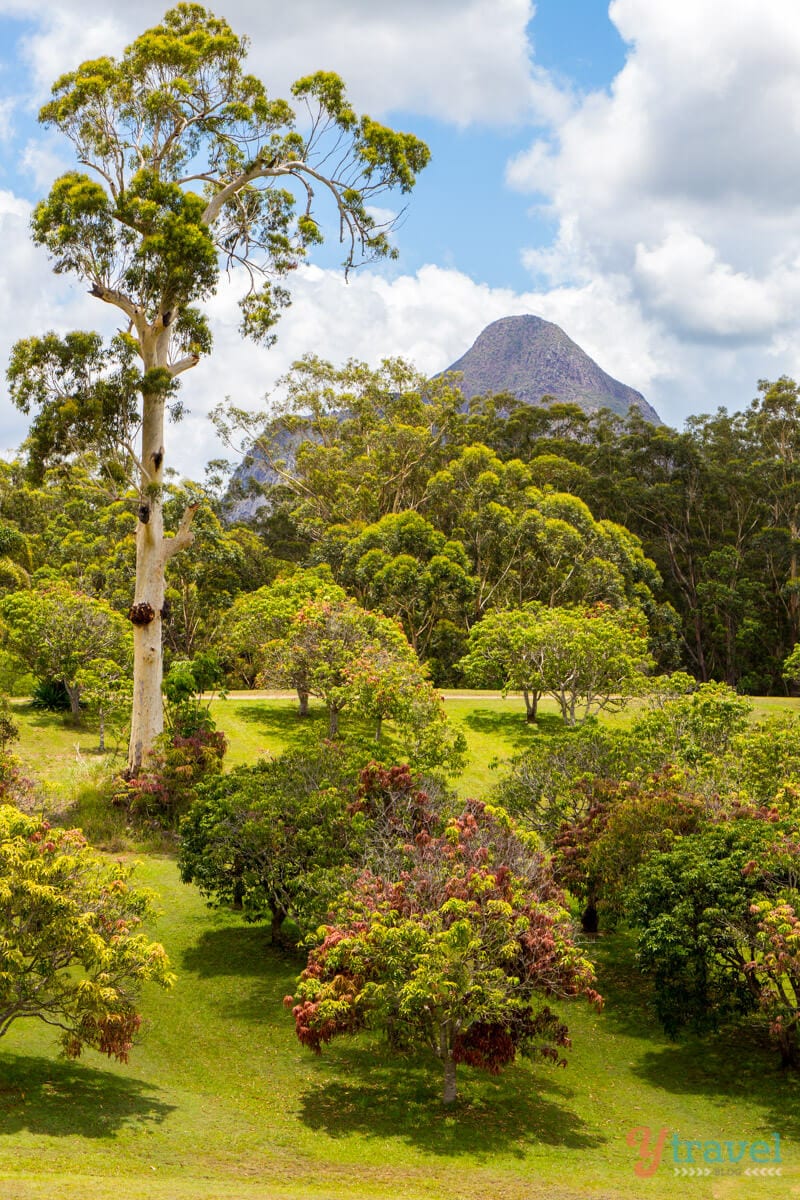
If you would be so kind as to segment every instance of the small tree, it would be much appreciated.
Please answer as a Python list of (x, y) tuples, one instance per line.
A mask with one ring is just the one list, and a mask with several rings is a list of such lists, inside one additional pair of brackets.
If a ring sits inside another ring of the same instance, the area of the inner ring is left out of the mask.
[(587, 610), (551, 609), (543, 623), (541, 636), (544, 689), (557, 700), (565, 724), (571, 726), (595, 713), (623, 708), (630, 696), (645, 689), (645, 673), (652, 663), (647, 646), (646, 621), (636, 610), (613, 610), (602, 604)]
[(352, 797), (353, 772), (343, 755), (326, 747), (324, 751), (286, 754), (250, 767), (240, 767), (204, 785), (198, 798), (181, 825), (180, 870), (184, 883), (194, 882), (213, 905), (227, 904), (242, 911), (246, 921), (271, 920), (272, 943), (280, 943), (284, 922), (290, 914), (302, 928), (308, 929), (323, 918), (328, 905), (342, 886), (344, 873), (363, 847), (364, 819), (350, 817), (347, 807)]
[(5, 625), (6, 644), (39, 680), (53, 680), (63, 683), (67, 691), (73, 717), (80, 717), (81, 689), (80, 674), (95, 660), (113, 660), (124, 668), (130, 661), (130, 636), (124, 619), (105, 602), (73, 591), (65, 584), (57, 584), (45, 590), (16, 592), (6, 597), (0, 604), (0, 614)]
[(338, 735), (339, 716), (360, 694), (357, 675), (368, 661), (375, 662), (385, 656), (393, 659), (406, 658), (411, 652), (399, 624), (379, 613), (367, 612), (352, 600), (346, 598), (342, 600), (309, 602), (295, 614), (284, 637), (267, 642), (262, 648), (262, 671), (258, 679), (262, 685), (294, 687), (299, 693), (320, 698), (328, 709), (330, 738)]
[(467, 655), (458, 664), (468, 683), (477, 686), (500, 687), (504, 694), (512, 690), (523, 692), (527, 721), (536, 722), (538, 703), (544, 691), (544, 659), (546, 644), (542, 636), (544, 622), (548, 610), (538, 603), (531, 603), (518, 610), (490, 612), (470, 630)]
[(86, 1045), (126, 1062), (141, 1020), (137, 1002), (141, 984), (151, 981), (168, 988), (173, 980), (163, 948), (146, 937), (141, 923), (153, 913), (150, 897), (130, 885), (131, 868), (102, 859), (90, 850), (79, 830), (59, 831), (4, 804), (0, 808), (0, 943), (2, 947), (0, 978), (0, 1037), (20, 1018), (35, 1018), (60, 1030), (63, 1049), (67, 1057), (78, 1057)]
[(396, 254), (369, 206), (387, 189), (409, 192), (429, 158), (427, 147), (412, 135), (394, 131), (352, 110), (338, 75), (323, 71), (298, 80), (291, 90), (304, 115), (302, 131), (288, 102), (269, 98), (262, 82), (242, 70), (249, 44), (224, 21), (193, 3), (180, 3), (129, 46), (119, 61), (107, 56), (85, 63), (58, 79), (39, 119), (70, 140), (82, 170), (64, 173), (33, 213), (33, 239), (51, 253), (56, 272), (73, 272), (99, 301), (116, 309), (125, 327), (108, 352), (94, 334), (50, 335), (17, 343), (9, 372), (12, 398), (22, 410), (38, 409), (34, 439), (40, 455), (71, 453), (76, 443), (92, 442), (127, 467), (134, 464), (139, 492), (135, 594), (130, 616), (134, 626), (134, 700), (128, 769), (138, 771), (161, 731), (162, 617), (167, 562), (192, 540), (191, 523), (198, 504), (189, 503), (173, 537), (164, 536), (165, 414), (174, 401), (176, 381), (211, 350), (211, 336), (199, 306), (216, 290), (221, 270), (241, 268), (246, 290), (241, 302), (243, 334), (268, 342), (287, 293), (272, 281), (285, 277), (323, 236), (315, 205), (321, 199), (330, 202), (345, 247), (345, 269), (360, 260)]
[(82, 700), (97, 717), (99, 733), (99, 752), (106, 752), (106, 734), (110, 729), (117, 738), (124, 733), (130, 716), (132, 690), (129, 663), (122, 663), (106, 658), (95, 658), (76, 674), (76, 683), (80, 690)]
[(374, 723), (376, 744), (382, 742), (384, 721), (390, 721), (399, 758), (406, 760), (419, 770), (442, 768), (451, 775), (463, 769), (466, 744), (463, 734), (453, 729), (447, 721), (442, 698), (429, 681), (427, 667), (422, 665), (411, 647), (402, 638), (390, 641), (373, 641), (350, 663), (345, 672), (352, 696), (351, 705), (354, 712)]
[(331, 1038), (370, 1026), (386, 1031), (394, 1048), (423, 1045), (442, 1063), (444, 1104), (456, 1100), (456, 1067), (460, 1061), (496, 1073), (522, 1052), (560, 1061), (560, 1049), (569, 1045), (567, 1028), (540, 999), (582, 994), (597, 1002), (592, 967), (573, 944), (569, 919), (543, 858), (512, 833), (506, 814), (471, 801), (463, 815), (449, 823), (440, 837), (422, 832), (408, 848), (408, 868), (400, 878), (388, 879), (365, 870), (356, 887), (337, 904), (331, 923), (322, 929), (294, 995), (284, 1001), (293, 1011), (298, 1039), (317, 1053)]
[[(328, 566), (298, 570), (288, 577), (276, 579), (273, 583), (237, 597), (220, 623), (219, 640), (235, 674), (240, 676), (246, 687), (254, 687), (260, 667), (261, 649), (265, 643), (285, 637), (293, 619), (304, 605), (310, 601), (322, 600), (334, 602), (345, 599), (345, 592), (335, 583)], [(308, 693), (299, 690), (300, 716), (308, 715)]]

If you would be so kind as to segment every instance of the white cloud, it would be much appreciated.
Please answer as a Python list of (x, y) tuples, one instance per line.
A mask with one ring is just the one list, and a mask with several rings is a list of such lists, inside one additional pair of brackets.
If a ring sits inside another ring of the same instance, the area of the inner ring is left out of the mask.
[(634, 275), (647, 302), (687, 336), (699, 337), (703, 335), (744, 338), (763, 338), (782, 323), (781, 298), (770, 284), (739, 271), (721, 261), (714, 248), (697, 235), (681, 228), (670, 230), (658, 246), (650, 249), (641, 244), (636, 245)]
[[(7, 364), (12, 346), (19, 338), (38, 335), (51, 329), (61, 333), (78, 328), (97, 328), (110, 333), (114, 328), (110, 310), (97, 311), (101, 306), (70, 280), (54, 276), (45, 253), (33, 246), (30, 237), (30, 205), (9, 191), (0, 191), (0, 243), (3, 247), (2, 272), (3, 285), (0, 289), (0, 363)], [(16, 448), (27, 434), (28, 418), (13, 409), (3, 388), (4, 401), (0, 406), (0, 453)]]
[[(357, 105), (377, 115), (393, 109), (434, 116), (463, 126), (473, 122), (503, 123), (529, 118), (533, 111), (550, 120), (565, 115), (565, 98), (545, 73), (532, 67), (526, 28), (534, 10), (530, 0), (407, 0), (401, 5), (392, 0), (297, 0), (288, 5), (278, 0), (265, 0), (257, 6), (246, 0), (218, 0), (210, 7), (251, 39), (249, 67), (262, 75), (275, 95), (284, 94), (295, 78), (321, 68), (341, 72)], [(133, 6), (118, 0), (48, 0), (42, 5), (29, 0), (0, 0), (0, 11), (36, 21), (37, 29), (24, 45), (39, 91), (46, 91), (57, 76), (80, 61), (99, 54), (119, 53), (127, 42), (163, 15), (164, 2), (143, 0)]]
[[(795, 0), (692, 0), (613, 0), (608, 13), (629, 46), (626, 63), (608, 91), (591, 93), (507, 166), (510, 185), (534, 194), (559, 227), (551, 246), (526, 251), (522, 261), (556, 294), (586, 300), (591, 289), (617, 297), (620, 315), (633, 322), (633, 346), (647, 345), (655, 391), (647, 397), (672, 418), (721, 403), (736, 407), (750, 399), (758, 376), (793, 369), (800, 326), (800, 31)], [(620, 377), (636, 385), (636, 357), (618, 364)], [(628, 341), (629, 325), (614, 340), (618, 347)], [(716, 371), (716, 394), (704, 391)]]

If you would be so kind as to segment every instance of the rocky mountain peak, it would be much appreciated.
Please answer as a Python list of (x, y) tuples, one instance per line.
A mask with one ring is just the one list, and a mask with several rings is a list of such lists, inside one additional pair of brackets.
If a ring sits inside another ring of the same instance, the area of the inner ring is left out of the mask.
[(466, 400), (478, 395), (507, 392), (530, 404), (538, 404), (546, 394), (561, 401), (573, 403), (590, 412), (605, 407), (623, 416), (635, 405), (647, 420), (660, 424), (660, 417), (639, 392), (611, 377), (557, 325), (534, 315), (518, 315), (500, 319), (486, 327), (469, 350), (447, 369), (464, 373), (460, 385)]

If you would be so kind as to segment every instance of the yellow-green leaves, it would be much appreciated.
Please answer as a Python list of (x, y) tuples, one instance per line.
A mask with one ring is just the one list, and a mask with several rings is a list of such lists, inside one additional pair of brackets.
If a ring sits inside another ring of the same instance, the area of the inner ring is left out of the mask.
[(0, 1037), (21, 1017), (36, 1017), (61, 1030), (64, 1053), (76, 1058), (87, 1045), (125, 1062), (141, 1019), (136, 1007), (139, 988), (147, 980), (168, 988), (174, 980), (163, 948), (143, 935), (140, 925), (153, 912), (150, 896), (130, 886), (131, 867), (105, 862), (91, 850), (78, 830), (53, 830), (46, 822), (27, 817), (9, 805), (1, 805), (0, 816)]

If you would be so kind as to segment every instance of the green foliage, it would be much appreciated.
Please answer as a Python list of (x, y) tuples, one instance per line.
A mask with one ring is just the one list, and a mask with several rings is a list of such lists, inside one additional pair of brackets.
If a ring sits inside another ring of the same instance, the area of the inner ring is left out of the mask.
[(595, 722), (590, 722), (573, 730), (560, 729), (547, 736), (539, 736), (531, 747), (515, 757), (508, 772), (497, 785), (493, 793), (501, 804), (541, 836), (551, 847), (563, 823), (573, 824), (582, 820), (599, 799), (606, 794), (608, 784), (624, 777), (630, 768), (630, 742), (625, 733), (611, 730)]
[(218, 657), (211, 653), (201, 653), (192, 660), (176, 660), (163, 680), (167, 730), (158, 739), (145, 769), (128, 778), (119, 780), (114, 801), (126, 807), (134, 818), (168, 829), (174, 830), (197, 796), (197, 788), (206, 780), (219, 774), (227, 747), (225, 735), (217, 729), (210, 711), (211, 696), (205, 696), (206, 691), (222, 683), (224, 676)]
[(329, 713), (329, 737), (338, 736), (340, 714), (347, 709), (374, 722), (379, 741), (384, 719), (391, 719), (403, 753), (411, 757), (415, 766), (430, 768), (441, 766), (450, 771), (457, 770), (463, 757), (463, 740), (447, 727), (439, 696), (432, 689), (398, 623), (379, 613), (366, 611), (350, 599), (310, 601), (298, 610), (288, 624), (284, 636), (271, 639), (261, 647), (262, 671), (258, 681), (264, 686), (293, 686), (301, 697), (315, 696), (323, 700)]
[(54, 681), (66, 687), (73, 715), (79, 715), (80, 694), (79, 672), (96, 659), (110, 659), (125, 666), (130, 660), (130, 633), (126, 621), (105, 602), (74, 592), (65, 584), (59, 582), (46, 589), (13, 593), (0, 602), (0, 615), (4, 624), (6, 644), (40, 681)]
[(334, 581), (327, 566), (295, 571), (292, 575), (278, 578), (270, 584), (237, 597), (221, 621), (220, 637), (231, 672), (248, 687), (253, 687), (259, 668), (260, 650), (264, 643), (285, 637), (294, 618), (306, 602), (313, 600), (339, 601), (345, 599), (345, 593)]
[[(345, 587), (369, 608), (377, 609), (400, 620), (410, 643), (421, 658), (426, 659), (432, 633), (442, 620), (465, 625), (466, 611), (475, 589), (464, 548), (459, 542), (449, 541), (417, 512), (390, 513), (361, 531), (335, 528), (328, 532), (336, 547), (332, 564), (339, 560), (338, 575)], [(330, 552), (324, 539), (318, 552), (323, 555)]]
[(179, 864), (183, 881), (194, 882), (212, 903), (230, 905), (241, 911), (246, 920), (257, 921), (271, 916), (273, 942), (281, 941), (283, 921), (290, 915), (301, 930), (313, 929), (322, 919), (363, 848), (364, 822), (349, 814), (354, 782), (353, 766), (342, 751), (327, 747), (319, 750), (288, 753), (250, 767), (241, 767), (204, 784), (182, 824)]
[(6, 1034), (16, 1019), (37, 1018), (61, 1031), (62, 1049), (68, 1057), (77, 1058), (87, 1045), (125, 1062), (141, 1022), (137, 997), (142, 984), (151, 981), (167, 988), (173, 981), (163, 947), (150, 941), (142, 931), (142, 922), (152, 914), (150, 897), (130, 885), (131, 867), (106, 862), (89, 849), (79, 830), (54, 830), (45, 822), (26, 817), (6, 804), (0, 807), (0, 933), (3, 945), (3, 965), (0, 974), (0, 1036)]
[(127, 730), (130, 714), (132, 694), (132, 682), (128, 665), (108, 658), (94, 658), (76, 674), (76, 684), (80, 688), (81, 702), (97, 719), (99, 730), (99, 752), (106, 750), (105, 738), (108, 731), (119, 740)]
[(703, 684), (689, 692), (683, 691), (687, 678), (679, 675), (678, 684), (682, 694), (671, 695), (663, 689), (656, 691), (652, 710), (636, 718), (631, 733), (653, 770), (670, 761), (701, 769), (724, 757), (731, 749), (734, 737), (745, 729), (752, 707), (751, 703), (726, 684), (711, 683)]
[(108, 465), (117, 464), (129, 469), (127, 461), (139, 421), (140, 392), (143, 380), (137, 367), (135, 350), (129, 339), (119, 334), (106, 347), (99, 334), (77, 331), (61, 337), (53, 332), (20, 340), (13, 346), (7, 373), (11, 400), (23, 413), (34, 413), (27, 441), (28, 460), (32, 474), (41, 482), (46, 467), (63, 463), (87, 447), (94, 448)]
[(511, 690), (521, 691), (525, 700), (527, 720), (536, 721), (538, 701), (544, 690), (544, 644), (540, 634), (547, 613), (539, 603), (531, 603), (518, 610), (491, 611), (473, 627), (469, 635), (468, 652), (458, 664), (467, 682), (477, 686), (501, 688), (504, 694)]
[(741, 1013), (756, 1015), (775, 1041), (786, 1065), (800, 1065), (798, 1026), (800, 1022), (800, 940), (797, 927), (797, 847), (794, 832), (771, 821), (744, 819), (713, 827), (696, 836), (681, 838), (670, 851), (652, 856), (642, 865), (630, 899), (631, 917), (640, 927), (639, 956), (642, 967), (653, 979), (658, 1017), (673, 1036), (687, 1025), (704, 1031)]
[(367, 1025), (384, 1030), (395, 1050), (421, 1045), (438, 1058), (444, 1069), (444, 1103), (456, 1100), (455, 1065), (463, 1061), (496, 1073), (521, 1051), (559, 1061), (559, 1048), (568, 1044), (566, 1027), (540, 1000), (545, 997), (583, 994), (597, 1001), (590, 964), (571, 942), (569, 922), (543, 861), (515, 839), (513, 827), (503, 812), (473, 802), (461, 816), (448, 823), (439, 837), (424, 829), (408, 849), (409, 866), (400, 879), (364, 872), (355, 888), (338, 902), (333, 921), (319, 931), (294, 996), (288, 998), (300, 1041), (318, 1052), (322, 1044)]
[[(280, 382), (286, 397), (277, 412), (255, 414), (226, 405), (215, 412), (215, 420), (224, 438), (233, 446), (235, 433), (243, 438), (252, 455), (266, 462), (275, 481), (266, 488), (270, 506), (284, 504), (296, 529), (316, 541), (333, 526), (345, 526), (352, 535), (388, 514), (420, 509), (431, 473), (448, 458), (448, 443), (456, 438), (463, 395), (446, 379), (427, 380), (408, 363), (396, 358), (384, 360), (377, 370), (353, 359), (340, 368), (309, 354), (303, 357)], [(326, 557), (336, 572), (335, 538), (330, 536)]]
[(31, 702), (33, 707), (50, 712), (67, 712), (70, 708), (70, 698), (65, 685), (61, 680), (44, 679), (37, 682), (33, 690)]
[(211, 693), (215, 688), (224, 695), (224, 673), (219, 659), (214, 652), (201, 652), (193, 660), (177, 660), (172, 663), (163, 681), (162, 688), (165, 700), (167, 726), (173, 736), (189, 737), (199, 731), (214, 729), (214, 723), (210, 713)]
[[(139, 36), (117, 61), (109, 56), (87, 62), (58, 79), (40, 120), (64, 134), (95, 178), (69, 171), (34, 212), (34, 238), (53, 255), (56, 271), (71, 271), (115, 293), (139, 304), (148, 322), (206, 298), (215, 288), (221, 263), (246, 262), (256, 274), (282, 276), (295, 267), (322, 232), (310, 209), (315, 193), (332, 194), (341, 218), (348, 267), (361, 257), (391, 256), (393, 248), (367, 208), (386, 189), (410, 190), (429, 157), (426, 146), (410, 134), (397, 133), (353, 112), (338, 76), (322, 72), (298, 81), (292, 91), (307, 112), (303, 130), (297, 129), (295, 115), (286, 101), (269, 99), (263, 83), (242, 71), (249, 43), (198, 4), (180, 4), (166, 12), (162, 22)], [(243, 301), (243, 331), (267, 339), (286, 294), (267, 277)], [(274, 178), (299, 183), (308, 205), (296, 213), (294, 192), (274, 186)]]
[(469, 681), (523, 691), (528, 719), (535, 720), (538, 700), (542, 694), (551, 694), (558, 702), (564, 722), (570, 727), (600, 711), (623, 707), (629, 695), (646, 690), (644, 673), (651, 665), (643, 619), (638, 611), (614, 610), (602, 604), (588, 610), (549, 608), (536, 604), (517, 611), (491, 613), (470, 632), (469, 653), (459, 664)]

